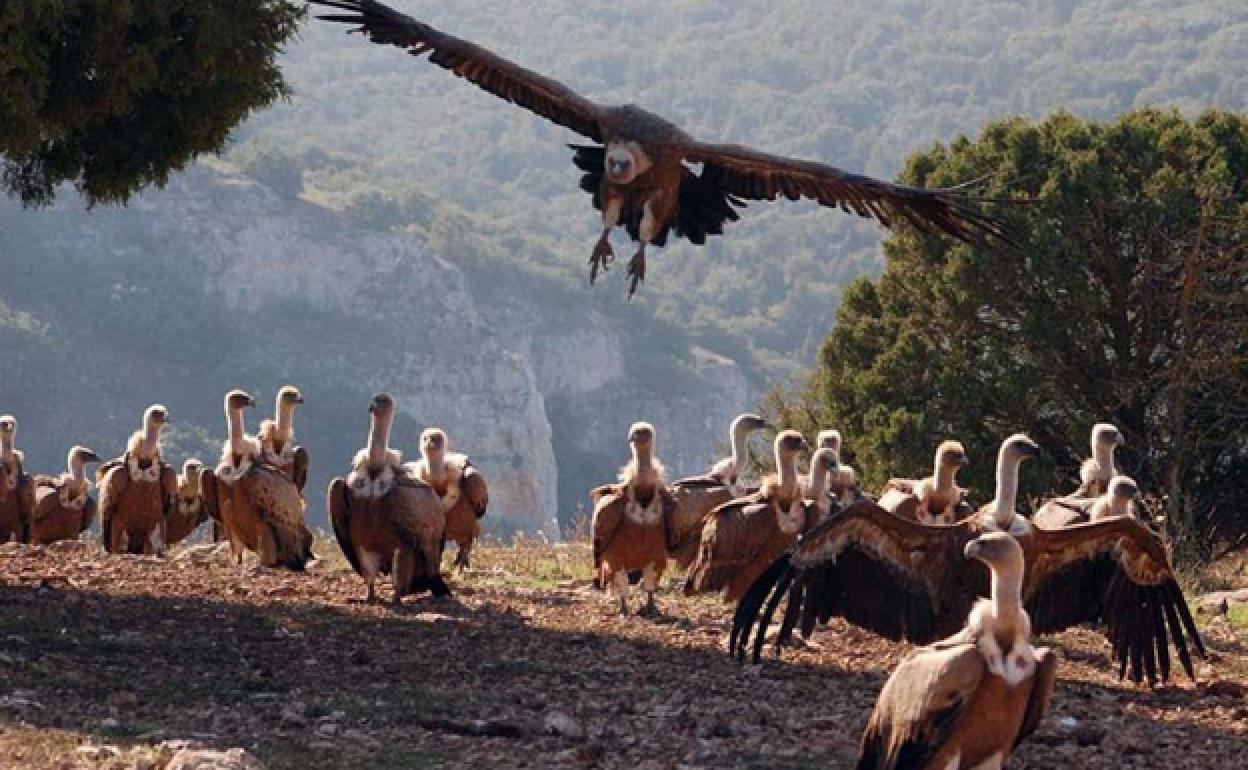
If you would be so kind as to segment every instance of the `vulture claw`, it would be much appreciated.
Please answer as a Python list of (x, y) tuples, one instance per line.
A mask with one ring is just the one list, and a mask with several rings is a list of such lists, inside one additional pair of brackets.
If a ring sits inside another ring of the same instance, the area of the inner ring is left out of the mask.
[(630, 300), (635, 293), (639, 284), (644, 282), (645, 276), (645, 250), (643, 246), (633, 257), (630, 261), (628, 268), (628, 274), (631, 278), (630, 286), (628, 296)]
[(606, 272), (610, 263), (614, 261), (615, 256), (608, 237), (605, 232), (595, 246), (589, 261), (591, 268), (590, 282), (591, 286), (595, 283), (600, 267), (603, 272)]

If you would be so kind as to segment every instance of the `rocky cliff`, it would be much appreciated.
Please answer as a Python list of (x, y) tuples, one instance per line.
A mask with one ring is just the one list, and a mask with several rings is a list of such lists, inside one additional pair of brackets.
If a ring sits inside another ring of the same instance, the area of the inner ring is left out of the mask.
[(250, 424), (269, 412), (273, 392), (286, 381), (301, 385), (307, 398), (295, 427), (312, 454), (311, 516), (323, 522), (320, 491), (365, 441), (368, 395), (383, 388), (394, 392), (402, 406), (393, 441), (411, 457), (420, 429), (436, 424), (448, 429), (454, 446), (470, 453), (492, 480), (492, 521), (499, 530), (554, 531), (573, 516), (588, 487), (609, 478), (626, 457), (625, 428), (635, 419), (651, 419), (660, 429), (660, 453), (676, 473), (696, 472), (722, 447), (728, 419), (751, 403), (752, 389), (738, 364), (690, 345), (676, 330), (655, 325), (638, 307), (616, 316), (596, 311), (587, 289), (568, 300), (567, 289), (533, 276), (517, 281), (503, 268), (464, 267), (455, 254), (434, 254), (414, 234), (362, 230), (328, 208), (280, 194), (225, 167), (201, 166), (175, 179), (165, 191), (147, 193), (126, 209), (83, 211), (71, 201), (41, 213), (0, 207), (0, 409), (20, 417), (19, 440), (37, 471), (58, 468), (70, 443), (88, 443), (105, 455), (118, 452), (147, 404), (163, 400), (176, 418), (168, 443), (175, 460), (189, 454), (212, 457), (224, 431), (219, 397), (229, 387), (242, 386), (255, 392), (263, 405)]

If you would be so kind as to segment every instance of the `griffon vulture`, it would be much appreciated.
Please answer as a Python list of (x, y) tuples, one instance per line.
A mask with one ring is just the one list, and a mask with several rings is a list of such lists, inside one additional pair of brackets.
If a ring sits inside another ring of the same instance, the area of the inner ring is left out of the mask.
[(731, 455), (716, 462), (706, 474), (679, 479), (668, 487), (676, 505), (669, 523), (668, 542), (669, 556), (687, 569), (696, 556), (702, 528), (707, 516), (717, 507), (749, 492), (739, 481), (747, 460), (747, 440), (750, 434), (767, 427), (766, 421), (756, 414), (740, 414), (732, 422), (730, 428)]
[(159, 441), (161, 429), (169, 422), (169, 411), (165, 406), (157, 404), (148, 408), (144, 415), (142, 430), (132, 434), (122, 457), (104, 463), (96, 471), (100, 486), (101, 540), (107, 552), (152, 555), (162, 555), (166, 542), (166, 518), (173, 508), (177, 490), (176, 471), (164, 461)]
[(708, 235), (722, 235), (724, 223), (737, 220), (746, 200), (805, 199), (873, 219), (889, 228), (904, 220), (925, 233), (943, 233), (979, 246), (993, 240), (1014, 244), (1001, 222), (979, 211), (965, 191), (956, 188), (931, 190), (901, 186), (814, 162), (772, 155), (744, 146), (702, 143), (660, 116), (633, 105), (610, 106), (593, 103), (557, 81), (529, 71), (473, 43), (454, 37), (373, 0), (310, 0), (315, 4), (345, 11), (320, 18), (358, 26), (373, 42), (397, 46), (418, 57), (428, 52), (430, 61), (488, 92), (588, 138), (597, 144), (575, 147), (575, 164), (585, 173), (581, 185), (602, 213), (603, 230), (591, 256), (590, 282), (615, 259), (608, 237), (615, 226), (621, 226), (641, 245), (629, 264), (630, 296), (645, 276), (647, 243), (662, 247), (671, 233), (702, 245)]
[(968, 459), (962, 444), (956, 441), (944, 441), (939, 446), (935, 455), (933, 475), (920, 480), (910, 479), (891, 479), (882, 490), (878, 505), (897, 515), (931, 525), (950, 525), (971, 512), (970, 506), (966, 502), (966, 490), (956, 485), (956, 472), (968, 464)]
[(199, 459), (191, 458), (184, 462), (182, 471), (178, 478), (178, 486), (174, 508), (168, 517), (166, 525), (167, 544), (171, 545), (181, 542), (191, 535), (197, 528), (209, 518), (209, 512), (203, 501), (201, 481), (203, 472), (203, 464)]
[(600, 588), (613, 587), (621, 615), (628, 615), (629, 573), (639, 571), (647, 601), (639, 613), (645, 616), (658, 614), (654, 595), (666, 563), (667, 524), (675, 505), (663, 482), (664, 468), (654, 454), (655, 430), (649, 423), (637, 422), (630, 427), (628, 437), (632, 459), (620, 470), (618, 483), (597, 487), (590, 493), (595, 505), (592, 522), (593, 556), (595, 575)]
[(444, 430), (431, 428), (422, 432), (420, 442), (421, 460), (408, 465), (408, 473), (430, 485), (442, 501), (446, 518), (444, 540), (454, 541), (459, 547), (454, 566), (463, 569), (469, 566), (471, 548), (481, 529), (480, 520), (486, 515), (488, 504), (488, 489), (484, 475), (474, 466), (466, 455), (449, 451), (449, 442)]
[(774, 446), (777, 474), (766, 478), (758, 492), (722, 505), (713, 512), (704, 526), (697, 557), (690, 569), (684, 587), (685, 595), (722, 590), (726, 601), (735, 601), (771, 563), (796, 541), (799, 534), (814, 525), (826, 511), (826, 477), (835, 461), (835, 452), (830, 449), (818, 450), (812, 460), (809, 481), (803, 484), (797, 473), (797, 456), (810, 447), (798, 431), (784, 430), (775, 437)]
[(334, 533), (344, 555), (355, 571), (365, 579), (368, 602), (376, 602), (375, 581), (379, 574), (390, 573), (394, 584), (394, 604), (399, 604), (403, 596), (428, 590), (436, 597), (449, 596), (451, 592), (440, 573), (445, 514), (442, 503), (432, 487), (409, 474), (402, 463), (401, 453), (389, 447), (389, 436), (395, 413), (395, 401), (388, 393), (374, 395), (369, 404), (370, 426), (367, 446), (355, 455), (349, 476), (333, 478), (327, 490), (327, 502)]
[(257, 438), (260, 444), (263, 462), (281, 471), (295, 483), (301, 494), (306, 484), (309, 458), (305, 447), (295, 445), (293, 423), (294, 413), (297, 407), (304, 403), (304, 398), (297, 387), (288, 385), (281, 388), (276, 396), (275, 419), (262, 420)]
[(245, 434), (243, 410), (255, 406), (255, 399), (244, 391), (235, 389), (226, 394), (224, 403), (227, 425), (227, 437), (217, 469), (203, 471), (201, 475), (201, 493), (209, 513), (216, 512), (237, 563), (241, 564), (245, 550), (255, 551), (262, 567), (279, 567), (301, 571), (313, 557), (311, 550), (312, 537), (303, 520), (305, 504), (297, 487), (281, 470), (265, 463), (259, 440)]
[(1117, 447), (1123, 444), (1125, 440), (1121, 432), (1114, 425), (1107, 423), (1098, 423), (1093, 428), (1091, 435), (1092, 457), (1085, 460), (1080, 469), (1081, 485), (1072, 496), (1078, 498), (1093, 498), (1105, 493), (1112, 478), (1118, 474), (1115, 464), (1114, 454)]
[(1108, 483), (1106, 493), (1093, 498), (1064, 497), (1048, 501), (1039, 509), (1033, 518), (1033, 523), (1040, 528), (1053, 529), (1094, 521), (1099, 521), (1116, 516), (1138, 516), (1144, 509), (1137, 483), (1126, 475), (1117, 475)]
[(90, 463), (100, 463), (100, 458), (94, 451), (82, 446), (75, 446), (69, 450), (67, 461), (68, 472), (57, 476), (39, 476), (35, 478), (36, 502), (32, 525), (30, 542), (34, 544), (48, 544), (59, 541), (76, 539), (92, 525), (97, 511), (96, 501), (90, 494), (91, 484), (85, 473), (85, 464)]
[(961, 633), (931, 646), (914, 650), (894, 671), (881, 692), (861, 740), (858, 770), (958, 770), (962, 768), (1000, 768), (1019, 743), (1033, 733), (1047, 710), (1055, 683), (1057, 658), (1049, 649), (1031, 647), (1029, 619), (1021, 604), (1023, 553), (1014, 539), (1003, 532), (986, 534), (965, 544), (964, 557), (984, 562), (991, 574), (990, 600), (980, 599)]
[(819, 431), (816, 440), (816, 449), (824, 448), (831, 449), (836, 453), (837, 460), (834, 472), (830, 473), (827, 482), (827, 493), (834, 496), (843, 507), (862, 497), (857, 485), (857, 473), (853, 468), (841, 461), (842, 437), (839, 431), (832, 429)]
[(1081, 623), (1102, 623), (1121, 676), (1129, 672), (1132, 681), (1168, 679), (1170, 668), (1169, 640), (1188, 676), (1194, 676), (1188, 641), (1203, 656), (1203, 646), (1159, 538), (1133, 518), (1123, 517), (1053, 530), (1036, 528), (1013, 512), (1019, 457), (1036, 452), (1030, 440), (1017, 435), (1004, 442), (998, 464), (998, 490), (994, 502), (952, 526), (929, 526), (897, 517), (869, 500), (856, 503), (808, 533), (752, 586), (737, 606), (730, 641), (731, 649), (743, 656), (753, 631), (756, 660), (763, 644), (762, 634), (782, 601), (788, 599), (779, 637), (784, 642), (795, 627), (807, 637), (817, 624), (836, 616), (887, 638), (926, 645), (957, 632), (977, 598), (989, 594), (988, 575), (977, 565), (960, 558), (966, 544), (988, 531), (1012, 533), (1023, 549), (1026, 566), (1021, 594), (1037, 634), (1053, 633)]
[(35, 489), (32, 479), (23, 470), (23, 453), (14, 447), (18, 421), (11, 415), (0, 416), (0, 542), (30, 542), (31, 523), (35, 507)]

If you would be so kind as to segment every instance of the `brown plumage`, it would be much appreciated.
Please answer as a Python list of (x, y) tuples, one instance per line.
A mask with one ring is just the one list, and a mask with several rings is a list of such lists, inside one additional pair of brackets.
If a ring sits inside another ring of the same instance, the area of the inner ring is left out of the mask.
[(1000, 768), (1015, 748), (1035, 730), (1047, 710), (1055, 683), (1057, 658), (1049, 649), (1031, 647), (1026, 614), (1020, 605), (1019, 590), (1023, 558), (1017, 543), (1007, 533), (993, 532), (967, 543), (965, 556), (983, 561), (993, 574), (991, 599), (983, 602), (961, 633), (934, 645), (914, 650), (895, 670), (881, 692), (862, 737), (857, 770), (958, 770), (962, 768)]
[(107, 552), (152, 555), (162, 555), (165, 547), (166, 517), (173, 508), (177, 490), (176, 471), (164, 461), (159, 442), (160, 431), (169, 421), (169, 410), (161, 405), (153, 405), (145, 412), (142, 430), (131, 435), (124, 455), (97, 467), (100, 491), (101, 541)]
[(1094, 498), (1106, 493), (1110, 480), (1118, 473), (1114, 456), (1116, 448), (1126, 441), (1117, 427), (1109, 423), (1099, 423), (1093, 426), (1090, 442), (1093, 456), (1084, 461), (1080, 469), (1080, 486), (1071, 497), (1080, 498)]
[(628, 615), (627, 600), (631, 573), (640, 572), (647, 599), (641, 610), (642, 615), (657, 614), (654, 595), (666, 564), (668, 522), (674, 503), (663, 482), (663, 467), (654, 454), (655, 430), (649, 423), (639, 422), (631, 425), (628, 438), (633, 458), (621, 470), (618, 483), (597, 487), (590, 493), (595, 505), (592, 522), (594, 570), (599, 584), (604, 589), (611, 587), (616, 594), (621, 615)]
[(201, 493), (209, 511), (217, 511), (233, 555), (241, 565), (245, 549), (257, 553), (261, 566), (302, 570), (313, 557), (311, 550), (312, 536), (304, 522), (304, 502), (296, 485), (280, 470), (265, 463), (258, 440), (244, 433), (243, 410), (255, 406), (255, 400), (243, 390), (232, 390), (225, 397), (227, 437), (219, 464), (215, 470), (204, 470), (201, 476)]
[(834, 466), (835, 470), (829, 473), (827, 481), (827, 494), (835, 498), (841, 506), (846, 506), (861, 498), (862, 494), (858, 487), (857, 473), (853, 468), (841, 461), (842, 437), (839, 431), (832, 429), (819, 431), (816, 441), (816, 449), (830, 449), (834, 451), (836, 460)]
[(940, 443), (935, 455), (933, 475), (922, 479), (891, 479), (880, 492), (879, 505), (897, 515), (926, 524), (939, 525), (949, 525), (971, 513), (972, 509), (966, 501), (966, 490), (956, 485), (956, 472), (968, 464), (968, 458), (962, 445), (954, 440)]
[(166, 526), (167, 545), (172, 545), (185, 540), (210, 517), (203, 499), (201, 483), (203, 471), (202, 462), (192, 457), (184, 462), (182, 473), (178, 477), (177, 492), (173, 509), (167, 517)]
[(999, 464), (997, 497), (978, 514), (948, 526), (929, 526), (897, 517), (870, 501), (859, 501), (805, 535), (790, 552), (774, 563), (749, 589), (736, 609), (730, 643), (736, 654), (744, 655), (752, 632), (754, 657), (762, 651), (762, 631), (787, 597), (780, 637), (784, 641), (795, 628), (807, 637), (817, 624), (836, 616), (890, 639), (926, 645), (958, 631), (977, 597), (988, 595), (988, 576), (981, 566), (960, 557), (967, 543), (990, 531), (1009, 531), (1020, 543), (1027, 564), (1021, 593), (1036, 634), (1053, 633), (1081, 623), (1102, 623), (1121, 675), (1129, 674), (1132, 681), (1168, 679), (1170, 668), (1169, 640), (1189, 676), (1194, 676), (1188, 643), (1203, 656), (1203, 646), (1159, 538), (1145, 526), (1132, 518), (1116, 518), (1054, 531), (1038, 529), (1011, 512), (1020, 446), (1017, 435), (1003, 443)]
[(97, 511), (96, 501), (90, 494), (90, 481), (85, 477), (84, 466), (88, 463), (99, 463), (101, 458), (87, 447), (75, 446), (69, 452), (67, 460), (67, 472), (58, 476), (37, 476), (34, 481), (36, 501), (31, 529), (30, 542), (34, 544), (47, 544), (59, 541), (76, 539), (92, 525)]
[(401, 462), (401, 453), (389, 448), (389, 435), (395, 412), (395, 402), (389, 394), (377, 394), (370, 402), (370, 433), (367, 447), (356, 454), (349, 476), (333, 478), (326, 493), (331, 523), (342, 552), (354, 569), (366, 581), (368, 602), (377, 600), (374, 583), (379, 574), (391, 573), (395, 589), (394, 602), (399, 603), (403, 596), (428, 590), (438, 597), (451, 595), (440, 573), (443, 536), (446, 520), (442, 503), (431, 486), (410, 475)]
[(1103, 520), (1115, 516), (1143, 516), (1145, 509), (1137, 483), (1127, 475), (1117, 475), (1109, 482), (1105, 493), (1093, 498), (1065, 497), (1046, 501), (1031, 519), (1036, 526), (1047, 529), (1057, 529), (1071, 525)]
[(295, 445), (293, 422), (295, 409), (304, 403), (304, 398), (298, 388), (288, 385), (281, 388), (276, 396), (275, 418), (262, 421), (257, 435), (263, 463), (279, 470), (294, 482), (302, 495), (307, 479), (309, 458), (306, 448)]
[[(614, 259), (608, 236), (615, 225), (623, 226), (641, 246), (629, 265), (630, 295), (645, 275), (645, 245), (663, 246), (671, 233), (701, 245), (709, 235), (722, 235), (724, 223), (737, 220), (746, 200), (804, 199), (873, 219), (889, 228), (904, 220), (924, 233), (944, 233), (971, 243), (1012, 242), (1000, 222), (979, 211), (965, 192), (957, 189), (928, 190), (897, 185), (818, 163), (767, 154), (747, 147), (699, 142), (660, 116), (632, 105), (603, 106), (584, 98), (562, 84), (521, 67), (477, 45), (451, 36), (373, 0), (310, 0), (345, 12), (320, 17), (357, 26), (374, 42), (396, 46), (418, 56), (428, 53), (431, 62), (491, 93), (600, 144), (576, 148), (576, 165), (586, 172), (581, 184), (603, 213), (604, 230), (591, 259), (591, 280)], [(701, 164), (697, 174), (690, 166)]]
[(488, 510), (488, 488), (484, 475), (474, 466), (466, 455), (449, 451), (449, 441), (444, 431), (436, 427), (423, 431), (420, 442), (421, 460), (408, 465), (408, 473), (430, 485), (442, 501), (446, 516), (445, 540), (454, 541), (457, 545), (456, 568), (465, 569), (470, 565), (471, 548), (481, 529), (480, 521)]
[(768, 426), (762, 417), (752, 414), (741, 414), (734, 419), (730, 427), (731, 455), (716, 462), (706, 474), (678, 479), (667, 488), (675, 502), (668, 528), (668, 556), (687, 569), (696, 557), (703, 527), (708, 516), (721, 505), (755, 490), (747, 490), (740, 482), (747, 460), (746, 442), (750, 434)]
[(14, 447), (18, 421), (11, 415), (0, 416), (0, 542), (29, 542), (35, 506), (35, 489), (33, 481), (23, 468), (23, 454)]
[(684, 589), (686, 595), (723, 590), (725, 601), (735, 601), (773, 561), (795, 542), (799, 534), (815, 524), (820, 514), (812, 498), (824, 497), (825, 470), (818, 470), (812, 474), (811, 482), (804, 485), (797, 474), (796, 463), (798, 454), (809, 449), (808, 443), (797, 431), (787, 430), (779, 433), (774, 442), (777, 475), (766, 478), (758, 492), (720, 506), (708, 518), (702, 532), (698, 555), (689, 570)]

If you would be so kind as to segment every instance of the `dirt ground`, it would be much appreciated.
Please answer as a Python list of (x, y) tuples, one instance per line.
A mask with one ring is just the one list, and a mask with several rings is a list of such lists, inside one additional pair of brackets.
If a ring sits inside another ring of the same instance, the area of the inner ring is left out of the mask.
[[(681, 599), (671, 587), (660, 596), (662, 619), (618, 618), (610, 602), (587, 585), (584, 549), (532, 545), (478, 550), (476, 571), (452, 580), (453, 600), (416, 599), (400, 609), (362, 604), (362, 581), (330, 557), (302, 575), (241, 569), (202, 554), (161, 560), (99, 555), (92, 546), (77, 544), (52, 549), (0, 546), (0, 766), (7, 768), (146, 768), (163, 740), (188, 739), (216, 747), (246, 747), (271, 768), (781, 768), (852, 767), (857, 739), (884, 678), (907, 649), (841, 624), (815, 634), (819, 649), (789, 651), (758, 666), (743, 666), (723, 653), (730, 610), (714, 599)], [(1248, 768), (1248, 631), (1218, 616), (1204, 630), (1212, 655), (1197, 684), (1182, 680), (1152, 691), (1116, 681), (1101, 636), (1082, 629), (1039, 641), (1058, 649), (1063, 661), (1053, 707), (1038, 732), (1014, 757), (1012, 768)]]

